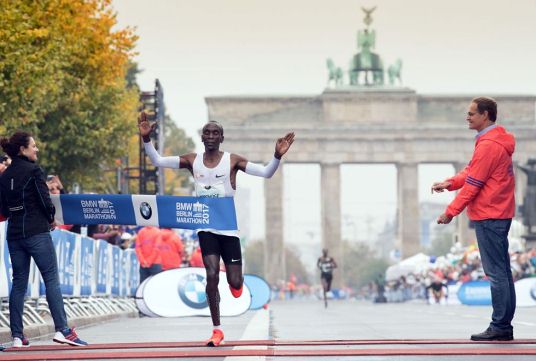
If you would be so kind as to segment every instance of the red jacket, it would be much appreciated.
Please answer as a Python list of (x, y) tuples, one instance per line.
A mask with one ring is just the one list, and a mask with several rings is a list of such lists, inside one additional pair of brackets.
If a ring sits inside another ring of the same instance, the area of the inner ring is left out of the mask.
[(203, 259), (202, 257), (202, 253), (200, 247), (197, 247), (192, 254), (190, 258), (190, 266), (193, 267), (204, 267)]
[(445, 214), (450, 217), (460, 214), (466, 206), (469, 219), (473, 220), (496, 219), (508, 219), (513, 218), (515, 211), (515, 200), (514, 195), (515, 183), (512, 160), (515, 147), (515, 138), (502, 127), (498, 126), (482, 135), (476, 140), (474, 153), (470, 162), (465, 169), (452, 178), (447, 179), (451, 184), (449, 191), (462, 189), (447, 208)]
[(173, 231), (169, 229), (161, 229), (161, 242), (159, 246), (160, 255), (162, 263), (162, 269), (165, 270), (177, 268), (181, 266), (183, 250), (183, 244), (181, 238)]
[(152, 266), (154, 264), (161, 264), (161, 259), (160, 255), (159, 246), (161, 242), (161, 238), (160, 229), (155, 227), (149, 226), (144, 227), (138, 232), (135, 244), (135, 250), (141, 267), (147, 268)]

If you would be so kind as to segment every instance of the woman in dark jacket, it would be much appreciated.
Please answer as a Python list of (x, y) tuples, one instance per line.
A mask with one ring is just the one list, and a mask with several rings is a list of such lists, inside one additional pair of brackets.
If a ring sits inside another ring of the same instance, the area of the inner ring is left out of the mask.
[(74, 330), (68, 327), (59, 281), (56, 253), (50, 235), (50, 231), (55, 225), (54, 219), (55, 209), (51, 201), (42, 169), (36, 164), (38, 149), (32, 136), (28, 133), (18, 131), (9, 138), (0, 139), (0, 144), (4, 151), (12, 159), (12, 163), (0, 176), (1, 213), (8, 218), (7, 240), (13, 271), (13, 281), (9, 299), (10, 325), (14, 347), (26, 347), (30, 344), (23, 334), (23, 325), (22, 318), (24, 306), (24, 299), (28, 283), (31, 258), (33, 258), (43, 278), (46, 289), (46, 297), (54, 323), (56, 332), (53, 341), (78, 346), (88, 345), (79, 339)]

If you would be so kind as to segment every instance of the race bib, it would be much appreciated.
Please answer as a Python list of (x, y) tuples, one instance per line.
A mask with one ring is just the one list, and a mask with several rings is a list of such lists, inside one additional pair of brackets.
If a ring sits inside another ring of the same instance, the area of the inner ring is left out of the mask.
[(206, 185), (196, 181), (195, 184), (196, 197), (209, 197), (216, 198), (225, 197), (225, 188), (223, 182), (219, 182), (211, 185)]

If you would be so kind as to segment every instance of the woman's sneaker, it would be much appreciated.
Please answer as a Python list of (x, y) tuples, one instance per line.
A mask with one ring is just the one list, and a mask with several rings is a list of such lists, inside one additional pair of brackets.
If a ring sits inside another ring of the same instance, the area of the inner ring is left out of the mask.
[(53, 341), (62, 344), (68, 344), (74, 346), (84, 346), (88, 345), (88, 343), (80, 339), (76, 333), (74, 328), (66, 328), (66, 329), (56, 332)]
[(18, 348), (25, 347), (29, 347), (30, 345), (29, 341), (28, 340), (25, 336), (22, 336), (22, 338), (16, 337), (13, 338), (13, 347)]

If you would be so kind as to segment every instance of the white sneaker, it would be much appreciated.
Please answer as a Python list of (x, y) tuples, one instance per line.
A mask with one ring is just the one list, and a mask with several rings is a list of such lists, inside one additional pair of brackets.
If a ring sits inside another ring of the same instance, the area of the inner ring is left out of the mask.
[(84, 341), (80, 339), (76, 333), (74, 328), (68, 328), (62, 331), (57, 331), (54, 336), (53, 341), (62, 344), (68, 344), (72, 346), (88, 346), (87, 342)]
[(31, 345), (24, 335), (23, 338), (15, 337), (13, 339), (13, 347), (17, 348), (28, 347)]

